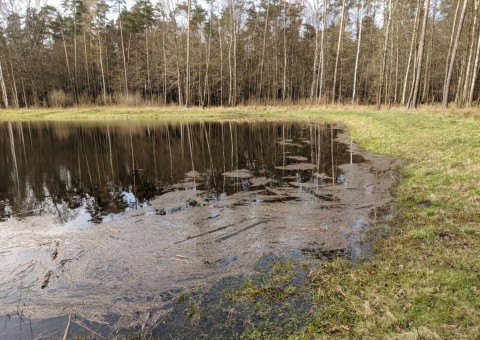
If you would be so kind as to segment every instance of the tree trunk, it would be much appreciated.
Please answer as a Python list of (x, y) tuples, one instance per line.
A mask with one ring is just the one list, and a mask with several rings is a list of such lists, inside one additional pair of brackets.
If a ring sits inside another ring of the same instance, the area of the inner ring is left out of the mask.
[(341, 47), (343, 34), (344, 21), (345, 13), (345, 7), (346, 0), (342, 0), (342, 8), (340, 26), (339, 31), (337, 48), (335, 65), (334, 74), (332, 93), (332, 103), (335, 103), (336, 95), (337, 76), (338, 70), (338, 66), (339, 64)]
[[(211, 52), (211, 40), (212, 24), (212, 20), (210, 20), (209, 25), (208, 37), (207, 48), (206, 55), (207, 53), (206, 60), (205, 81), (204, 80), (203, 102), (203, 106), (208, 105), (206, 106), (210, 106), (209, 84), (208, 82), (209, 76), (209, 71)], [(212, 18), (213, 10), (213, 0), (210, 4), (210, 18)]]
[(237, 81), (237, 31), (237, 27), (235, 17), (235, 11), (234, 1), (233, 4), (232, 8), (233, 30), (233, 87), (233, 100), (232, 105), (236, 105), (237, 103), (238, 97), (237, 88), (238, 90)]
[(360, 54), (361, 46), (362, 32), (363, 20), (364, 0), (359, 0), (360, 4), (359, 23), (358, 29), (357, 46), (355, 62), (355, 66), (353, 83), (352, 100), (352, 105), (356, 104), (355, 103), (356, 91), (357, 80), (358, 68)]
[[(478, 36), (476, 49), (474, 65), (473, 66), (471, 82), (468, 96), (467, 105), (467, 106), (471, 106), (473, 101), (474, 91), (478, 74), (478, 69), (480, 54), (480, 32), (477, 32)], [(479, 1), (475, 0), (475, 16), (479, 15), (478, 14), (478, 9)]]
[(430, 3), (430, 0), (425, 0), (424, 9), (424, 15), (423, 19), (421, 36), (420, 38), (418, 51), (416, 73), (414, 80), (413, 86), (414, 88), (413, 92), (413, 96), (409, 102), (408, 108), (416, 108), (417, 104), (421, 73), (422, 68), (423, 54), (426, 28)]
[(220, 59), (220, 106), (223, 106), (223, 59), (223, 48), (221, 30), (220, 19), (219, 17), (217, 18), (218, 24), (219, 39)]
[(382, 62), (380, 78), (379, 86), (379, 90), (377, 96), (377, 106), (378, 110), (381, 106), (382, 98), (383, 85), (385, 76), (386, 62), (387, 55), (388, 49), (388, 44), (390, 31), (390, 27), (393, 9), (392, 8), (392, 2), (393, 1), (389, 0), (387, 22), (385, 30), (385, 36), (382, 56), (383, 54)]
[(420, 0), (418, 0), (417, 4), (417, 8), (414, 26), (414, 28), (410, 45), (409, 57), (408, 58), (407, 66), (403, 83), (402, 96), (401, 101), (401, 105), (406, 105), (406, 93), (408, 82), (408, 81), (410, 70), (411, 61), (413, 57), (414, 49), (415, 44), (418, 31), (419, 22), (420, 14)]
[(70, 67), (67, 50), (66, 43), (63, 31), (63, 28), (61, 33), (63, 42), (64, 52), (66, 63), (68, 76), (70, 88), (73, 94), (75, 93), (74, 84), (72, 80), (72, 76), (71, 72)]
[[(448, 70), (446, 70), (447, 74), (446, 79), (444, 84), (442, 104), (442, 107), (446, 109), (448, 107), (449, 91), (455, 60), (456, 54), (461, 33), (462, 32), (465, 15), (468, 3), (468, 0), (464, 0), (462, 11), (458, 25), (455, 38), (451, 52), (449, 54), (451, 57), (449, 63)], [(452, 29), (455, 30), (455, 25)]]
[(314, 18), (315, 40), (314, 59), (313, 63), (312, 76), (312, 81), (310, 89), (310, 100), (313, 101), (316, 95), (317, 91), (316, 82), (317, 84), (317, 70), (318, 66), (319, 50), (319, 31), (317, 19), (318, 19), (318, 14), (317, 3), (315, 0), (314, 5), (314, 12), (313, 14)]
[(101, 71), (102, 83), (103, 103), (106, 104), (107, 100), (106, 89), (106, 85), (104, 68), (103, 64), (102, 45), (101, 35), (99, 34), (98, 38), (99, 42), (99, 55)]
[[(15, 108), (19, 108), (19, 101), (18, 94), (15, 77), (12, 59), (10, 55), (10, 63), (12, 79), (12, 84), (13, 96)], [(10, 54), (10, 50), (9, 53)]]
[(437, 11), (437, 1), (435, 0), (433, 2), (433, 12), (431, 30), (431, 35), (427, 52), (427, 56), (425, 72), (424, 89), (423, 87), (422, 101), (428, 101), (430, 85), (431, 75), (432, 54), (433, 48), (433, 42), (435, 34), (435, 30)]
[(75, 87), (74, 96), (74, 100), (77, 105), (79, 102), (79, 94), (78, 77), (77, 56), (77, 21), (76, 16), (77, 18), (76, 6), (77, 5), (73, 4), (74, 10), (73, 16), (74, 26), (74, 70), (73, 74), (74, 80), (74, 89)]
[(151, 80), (150, 61), (149, 49), (148, 34), (148, 27), (146, 27), (145, 30), (145, 43), (146, 61), (146, 65), (147, 71), (146, 69), (147, 77), (147, 86), (148, 94), (150, 98), (151, 104), (153, 99), (152, 97)]
[(263, 96), (263, 82), (264, 64), (266, 45), (266, 40), (268, 24), (269, 16), (270, 0), (267, 0), (267, 4), (265, 21), (263, 37), (262, 54), (260, 64), (260, 78), (258, 92), (258, 99), (261, 100)]
[[(126, 60), (124, 43), (122, 22), (120, 18), (122, 17), (120, 15), (119, 17), (119, 25), (121, 41), (121, 45), (123, 62), (124, 73), (125, 89), (125, 93), (128, 100), (129, 97), (128, 80), (127, 67)], [(120, 14), (120, 6), (119, 8), (119, 16)]]
[(319, 82), (318, 88), (319, 88), (318, 100), (320, 100), (322, 97), (323, 84), (325, 59), (325, 50), (324, 45), (325, 37), (327, 10), (327, 4), (328, 6), (327, 0), (324, 0), (323, 5), (322, 29), (321, 39), (320, 52), (320, 74), (318, 78)]
[(85, 65), (85, 69), (86, 81), (87, 85), (86, 89), (87, 95), (90, 90), (90, 80), (88, 60), (87, 45), (86, 33), (85, 30), (83, 34), (84, 46), (84, 51)]
[(467, 101), (469, 96), (468, 89), (471, 82), (470, 79), (472, 72), (473, 74), (472, 65), (475, 52), (475, 46), (477, 30), (477, 15), (478, 5), (476, 0), (474, 3), (475, 6), (474, 11), (474, 20), (471, 35), (471, 39), (468, 56), (468, 61), (466, 67), (466, 72), (463, 89), (461, 96), (460, 105), (463, 106)]
[(1, 61), (0, 62), (0, 84), (2, 91), (2, 95), (5, 108), (9, 108), (8, 96), (5, 83)]
[(164, 70), (163, 69), (164, 75), (164, 90), (163, 88), (164, 94), (164, 104), (167, 104), (167, 59), (166, 55), (165, 38), (165, 31), (166, 29), (164, 24), (164, 28), (162, 34), (162, 46)]
[(233, 102), (232, 98), (233, 96), (233, 68), (232, 55), (233, 39), (233, 35), (231, 31), (230, 37), (228, 51), (228, 55), (229, 75), (229, 85), (228, 100), (228, 104), (231, 106)]
[(190, 24), (191, 12), (191, 0), (188, 0), (187, 5), (187, 32), (186, 53), (186, 70), (185, 91), (185, 106), (188, 107), (190, 102), (190, 34), (191, 28), (190, 30), (191, 22)]
[(286, 32), (287, 28), (286, 11), (286, 0), (283, 0), (283, 14), (284, 18), (283, 33), (283, 49), (284, 55), (283, 76), (282, 95), (282, 99), (284, 102), (286, 98), (286, 94), (287, 64), (287, 51)]

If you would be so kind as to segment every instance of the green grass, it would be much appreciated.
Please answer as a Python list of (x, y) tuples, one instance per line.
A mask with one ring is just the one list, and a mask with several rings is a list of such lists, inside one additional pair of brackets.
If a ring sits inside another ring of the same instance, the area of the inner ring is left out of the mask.
[[(357, 265), (341, 260), (319, 264), (311, 269), (307, 286), (314, 299), (315, 313), (308, 325), (289, 334), (294, 338), (364, 338), (433, 339), (438, 338), (471, 339), (480, 337), (480, 122), (477, 109), (440, 111), (435, 108), (409, 112), (404, 110), (384, 111), (344, 109), (300, 108), (295, 107), (275, 108), (252, 108), (202, 110), (198, 109), (175, 109), (103, 110), (99, 109), (26, 111), (0, 111), (0, 119), (127, 119), (252, 119), (319, 120), (340, 121), (348, 126), (353, 140), (369, 151), (401, 158), (406, 161), (402, 179), (395, 191), (398, 214), (392, 221), (391, 235), (376, 242), (374, 255), (371, 261)], [(279, 294), (281, 299), (287, 292), (272, 288), (281, 284), (273, 278), (263, 285), (246, 284), (235, 298)], [(268, 334), (248, 333), (246, 337), (268, 337)]]

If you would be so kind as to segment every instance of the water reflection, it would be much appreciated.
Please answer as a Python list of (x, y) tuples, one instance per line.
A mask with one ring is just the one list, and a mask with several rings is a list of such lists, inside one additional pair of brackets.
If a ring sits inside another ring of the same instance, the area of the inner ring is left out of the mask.
[(340, 181), (342, 177), (337, 168), (339, 164), (360, 160), (358, 156), (352, 155), (346, 145), (335, 140), (339, 129), (323, 124), (264, 123), (216, 123), (138, 124), (134, 125), (108, 124), (97, 126), (85, 124), (53, 123), (0, 123), (0, 219), (5, 221), (13, 216), (18, 217), (46, 213), (55, 215), (59, 222), (83, 221), (86, 214), (88, 222), (99, 223), (123, 211), (146, 206), (151, 198), (170, 191), (195, 189), (206, 190), (211, 198), (224, 197), (241, 190), (252, 190), (260, 185), (279, 186), (285, 183), (308, 183), (317, 184)]

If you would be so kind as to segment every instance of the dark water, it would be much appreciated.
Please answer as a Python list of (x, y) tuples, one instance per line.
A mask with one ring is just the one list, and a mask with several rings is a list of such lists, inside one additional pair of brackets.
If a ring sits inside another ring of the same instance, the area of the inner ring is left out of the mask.
[[(93, 125), (89, 124), (16, 122), (0, 124), (0, 220), (6, 221), (10, 218), (42, 214), (55, 214), (59, 221), (78, 226), (114, 219), (116, 214), (128, 210), (147, 206), (150, 199), (168, 191), (195, 189), (205, 190), (213, 197), (224, 196), (240, 190), (252, 190), (256, 180), (223, 176), (222, 173), (245, 169), (255, 178), (268, 182), (271, 187), (288, 182), (342, 181), (342, 175), (337, 166), (344, 163), (361, 161), (360, 157), (351, 154), (347, 145), (335, 141), (340, 129), (324, 124), (305, 124), (272, 122), (252, 123), (208, 123), (146, 124), (142, 123)], [(297, 163), (306, 163), (308, 169), (301, 169), (306, 164), (290, 166)]]

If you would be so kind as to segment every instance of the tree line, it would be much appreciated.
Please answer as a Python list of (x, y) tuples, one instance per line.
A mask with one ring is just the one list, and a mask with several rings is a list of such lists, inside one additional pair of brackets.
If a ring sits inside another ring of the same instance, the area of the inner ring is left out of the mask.
[(18, 108), (101, 104), (138, 105), (167, 105), (230, 106), (260, 103), (334, 103), (365, 104), (381, 106), (402, 105), (413, 108), (422, 103), (441, 103), (445, 107), (452, 103), (461, 106), (477, 105), (480, 95), (478, 83), (480, 51), (479, 0), (168, 0), (137, 0), (129, 10), (123, 0), (64, 0), (59, 9), (41, 2), (0, 0), (0, 105), (4, 108)]

